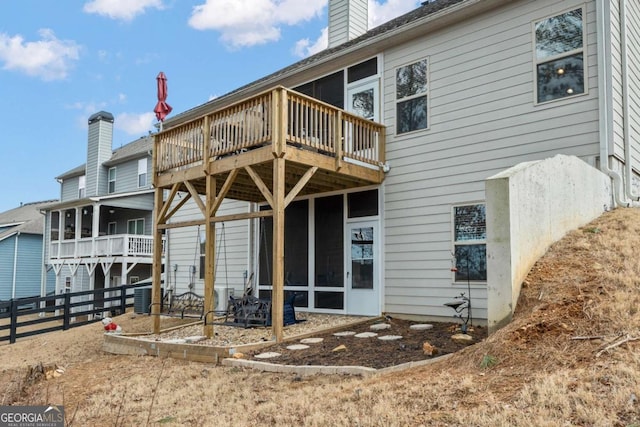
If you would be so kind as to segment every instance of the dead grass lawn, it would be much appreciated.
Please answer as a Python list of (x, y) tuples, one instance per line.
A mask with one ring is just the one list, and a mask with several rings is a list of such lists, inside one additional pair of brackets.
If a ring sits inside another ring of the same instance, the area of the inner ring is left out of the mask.
[[(97, 324), (69, 331), (53, 333), (0, 348), (2, 362), (3, 404), (64, 404), (69, 426), (99, 426), (169, 425), (182, 426), (238, 426), (259, 425), (292, 426), (640, 426), (640, 341), (634, 340), (640, 337), (640, 209), (618, 209), (605, 215), (555, 244), (530, 272), (524, 287), (513, 323), (483, 341), (433, 365), (369, 379), (336, 376), (298, 377), (292, 375), (272, 374), (165, 359), (104, 355), (100, 350), (102, 332)], [(24, 383), (25, 368), (37, 363), (65, 366), (65, 372), (60, 378)], [(127, 324), (126, 315), (116, 321)]]

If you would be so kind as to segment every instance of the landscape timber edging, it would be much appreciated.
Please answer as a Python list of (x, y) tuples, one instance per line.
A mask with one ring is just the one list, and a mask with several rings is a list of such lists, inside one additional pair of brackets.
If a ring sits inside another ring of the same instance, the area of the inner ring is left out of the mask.
[(108, 353), (122, 355), (146, 355), (160, 357), (168, 357), (199, 362), (218, 364), (219, 361), (232, 355), (237, 352), (244, 352), (251, 351), (268, 346), (273, 344), (273, 342), (264, 342), (231, 346), (216, 346), (182, 343), (172, 343), (168, 342), (144, 340), (137, 337), (124, 336), (115, 334), (105, 334), (102, 347), (102, 350)]

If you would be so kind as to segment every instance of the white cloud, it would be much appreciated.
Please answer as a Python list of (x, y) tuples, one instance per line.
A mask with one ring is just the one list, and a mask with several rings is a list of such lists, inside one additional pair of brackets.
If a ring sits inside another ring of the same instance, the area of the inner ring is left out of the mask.
[(294, 48), (294, 54), (299, 57), (305, 57), (313, 55), (325, 49), (328, 45), (328, 27), (324, 27), (321, 32), (320, 37), (316, 41), (312, 43), (308, 38), (306, 39), (299, 40), (296, 44)]
[(12, 37), (0, 32), (0, 61), (4, 62), (4, 69), (24, 72), (28, 75), (38, 77), (46, 81), (57, 80), (66, 78), (74, 61), (78, 60), (81, 47), (73, 41), (57, 39), (51, 29), (42, 29), (38, 32), (42, 40), (30, 42), (25, 42), (22, 36), (18, 35)]
[(146, 9), (153, 8), (161, 10), (165, 7), (162, 0), (93, 0), (84, 4), (83, 10), (87, 13), (93, 13), (107, 17), (115, 20), (130, 21), (134, 19), (138, 15), (145, 13)]
[(114, 127), (119, 130), (121, 130), (130, 135), (136, 135), (147, 134), (148, 131), (153, 129), (153, 124), (155, 119), (155, 115), (152, 111), (147, 113), (136, 114), (130, 113), (122, 113), (117, 115), (114, 120)]
[(393, 19), (416, 8), (421, 5), (421, 1), (411, 0), (388, 0), (383, 3), (376, 0), (368, 0), (368, 23), (370, 29)]
[(237, 0), (206, 0), (205, 3), (194, 7), (188, 23), (192, 27), (199, 30), (214, 30), (221, 33), (221, 40), (227, 45), (233, 48), (237, 48), (262, 44), (279, 40), (282, 25), (295, 25), (312, 19), (320, 15), (327, 4), (327, 0), (307, 0), (303, 1), (295, 0), (247, 0), (242, 2)]

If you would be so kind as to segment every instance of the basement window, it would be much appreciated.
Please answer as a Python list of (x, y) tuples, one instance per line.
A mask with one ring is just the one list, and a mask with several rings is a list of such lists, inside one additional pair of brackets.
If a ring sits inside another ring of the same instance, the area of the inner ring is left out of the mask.
[(484, 204), (474, 204), (472, 205), (454, 206), (453, 210), (454, 246), (454, 278), (455, 282), (479, 281), (487, 281), (486, 242), (486, 213)]

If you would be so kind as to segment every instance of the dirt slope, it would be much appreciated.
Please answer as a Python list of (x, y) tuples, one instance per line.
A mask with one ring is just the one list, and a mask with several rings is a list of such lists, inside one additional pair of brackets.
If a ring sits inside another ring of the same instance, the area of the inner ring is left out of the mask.
[[(102, 332), (97, 327), (86, 327), (26, 340), (11, 346), (0, 346), (2, 404), (65, 404), (68, 426), (186, 425), (193, 426), (297, 425), (328, 426), (640, 426), (640, 289), (640, 210), (620, 209), (607, 213), (589, 225), (564, 237), (536, 264), (526, 280), (513, 323), (481, 342), (457, 353), (450, 359), (420, 368), (365, 380), (346, 377), (318, 377), (302, 378), (291, 375), (270, 374), (167, 359), (103, 355), (99, 349)], [(38, 363), (65, 366), (65, 373), (54, 379), (25, 378), (29, 366)], [(117, 320), (126, 327), (127, 318)]]

